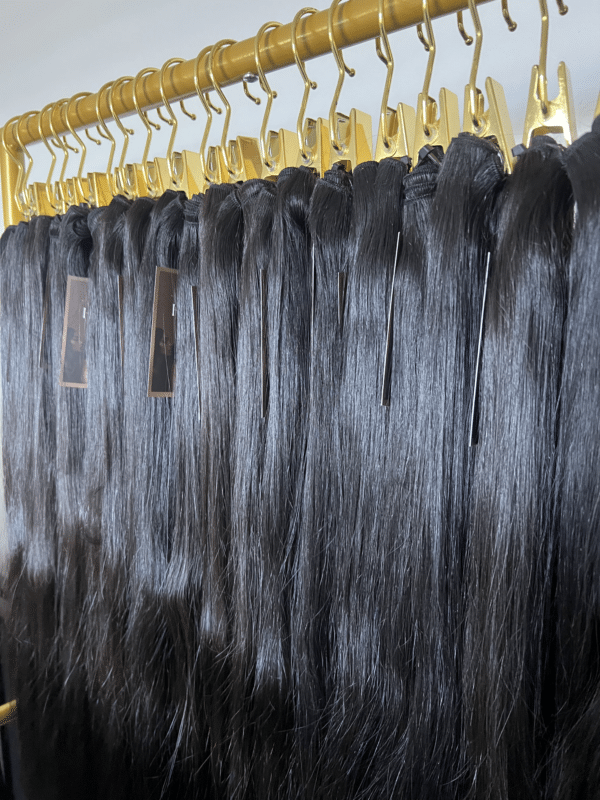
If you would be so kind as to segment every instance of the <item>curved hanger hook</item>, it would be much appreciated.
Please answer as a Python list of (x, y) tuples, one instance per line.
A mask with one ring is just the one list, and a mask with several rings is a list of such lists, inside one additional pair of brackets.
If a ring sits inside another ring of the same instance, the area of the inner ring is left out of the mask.
[(542, 111), (544, 115), (548, 113), (547, 80), (547, 51), (548, 45), (549, 23), (547, 0), (539, 0), (541, 16), (541, 38), (539, 64), (538, 95)]
[(508, 0), (502, 0), (502, 13), (507, 25), (510, 32), (514, 32), (517, 28), (517, 23), (512, 20), (508, 7)]
[[(57, 137), (52, 120), (52, 112), (58, 103), (52, 102), (44, 107), (40, 113), (39, 122), (39, 133), (45, 145), (51, 154), (52, 158), (49, 173), (46, 182), (46, 190), (48, 199), (53, 209), (58, 213), (63, 213), (64, 205), (64, 200), (61, 196), (59, 203), (56, 203), (57, 197), (52, 182), (52, 177), (56, 162), (56, 152), (50, 147), (50, 142), (56, 146), (60, 146), (55, 141)], [(50, 141), (44, 133), (42, 125), (43, 121), (43, 116), (47, 110), (49, 113), (48, 123), (51, 130), (51, 134)]]
[(217, 52), (223, 47), (235, 44), (235, 40), (227, 39), (219, 40), (219, 41), (211, 47), (208, 54), (207, 69), (212, 85), (222, 102), (225, 108), (225, 116), (223, 126), (221, 141), (221, 146), (222, 152), (228, 171), (232, 176), (237, 173), (229, 161), (226, 145), (231, 114), (231, 106), (220, 86), (215, 79), (213, 67), (214, 59)]
[(165, 73), (167, 69), (179, 63), (183, 63), (184, 59), (175, 57), (167, 60), (160, 69), (159, 78), (159, 85), (161, 97), (164, 105), (169, 115), (169, 119), (165, 120), (165, 118), (160, 115), (163, 120), (173, 128), (170, 137), (167, 149), (166, 158), (169, 174), (171, 181), (174, 185), (178, 185), (179, 181), (173, 166), (173, 150), (178, 128), (178, 120), (172, 109), (171, 105), (166, 95), (164, 83), (165, 81)]
[(338, 80), (330, 108), (329, 115), (329, 121), (331, 141), (333, 147), (338, 154), (345, 154), (345, 148), (343, 144), (339, 142), (337, 134), (337, 127), (335, 116), (337, 105), (346, 73), (352, 78), (355, 74), (355, 70), (346, 66), (342, 55), (335, 42), (333, 31), (333, 20), (334, 12), (341, 0), (333, 0), (330, 6), (328, 14), (328, 35), (331, 50), (335, 58), (338, 68), (339, 73)]
[(304, 150), (305, 145), (303, 135), (303, 126), (310, 89), (317, 89), (317, 82), (309, 80), (305, 66), (299, 55), (297, 45), (297, 27), (301, 18), (310, 15), (317, 13), (317, 9), (310, 7), (304, 7), (295, 16), (292, 22), (291, 29), (291, 41), (292, 49), (295, 61), (304, 82), (304, 90), (303, 97), (297, 121), (297, 133), (299, 148), (300, 152), (305, 163), (309, 163), (310, 157)]
[[(78, 149), (68, 144), (66, 136), (60, 137), (55, 130), (52, 117), (53, 115), (54, 109), (52, 109), (49, 115), (49, 124), (52, 131), (53, 137), (52, 143), (59, 147), (64, 152), (64, 157), (59, 178), (60, 185), (65, 181), (66, 169), (69, 157), (68, 150), (78, 153)], [(59, 109), (59, 114), (62, 114), (62, 108), (67, 106), (69, 102), (69, 98), (64, 98), (56, 102), (55, 108)]]
[(19, 128), (21, 121), (40, 113), (34, 110), (23, 115), (19, 118), (18, 122), (14, 127), (14, 136), (20, 148), (28, 159), (28, 165), (24, 173), (20, 173), (17, 183), (17, 193), (26, 207), (24, 210), (26, 212), (30, 207), (33, 213), (32, 202), (28, 200), (27, 189), (29, 178), (33, 165), (33, 158), (24, 144), (20, 135)]
[[(394, 68), (394, 60), (385, 25), (384, 11), (385, 5), (385, 0), (378, 0), (378, 19), (380, 35), (376, 40), (376, 51), (379, 58), (385, 65), (387, 69), (386, 79), (382, 98), (380, 114), (380, 128), (382, 132), (382, 138), (384, 147), (387, 152), (391, 149), (391, 143), (387, 131), (387, 110)], [(382, 42), (384, 47), (385, 53), (382, 49)]]
[(464, 26), (463, 14), (463, 10), (457, 11), (457, 23), (459, 32), (464, 41), (467, 46), (473, 45), (473, 37), (468, 34)]
[(479, 118), (477, 113), (478, 107), (477, 99), (478, 95), (478, 90), (476, 84), (482, 45), (483, 37), (483, 32), (475, 0), (468, 0), (469, 9), (475, 29), (475, 47), (471, 69), (469, 83), (469, 109), (474, 127), (475, 131), (479, 132), (483, 129), (483, 124)]
[[(24, 214), (24, 211), (19, 193), (19, 188), (22, 182), (23, 172), (23, 165), (20, 159), (12, 153), (6, 141), (6, 134), (10, 125), (12, 125), (16, 130), (22, 117), (18, 115), (9, 120), (3, 127), (2, 132), (2, 144), (5, 150), (16, 165), (18, 170), (18, 175), (15, 187), (14, 199), (20, 213)], [(54, 166), (55, 155), (52, 164), (52, 170)], [(18, 142), (20, 141), (16, 136)]]
[(199, 80), (199, 68), (202, 61), (208, 54), (212, 46), (208, 46), (201, 51), (196, 58), (194, 68), (194, 85), (199, 98), (207, 115), (207, 119), (201, 143), (199, 152), (202, 176), (208, 183), (208, 178), (206, 172), (206, 162), (205, 155), (208, 138), (212, 124), (212, 110), (218, 114), (222, 114), (222, 109), (214, 106), (211, 102), (208, 96), (208, 91), (205, 96), (200, 87)]
[[(81, 183), (84, 164), (87, 156), (87, 148), (82, 138), (77, 132), (70, 119), (71, 109), (72, 104), (76, 102), (75, 113), (79, 119), (77, 108), (79, 100), (92, 94), (88, 92), (82, 92), (71, 97), (67, 103), (66, 110), (66, 123), (70, 132), (79, 144), (81, 151), (81, 157), (77, 175), (78, 184), (80, 189), (82, 189)], [(82, 190), (81, 194), (84, 194)]]
[[(427, 120), (427, 105), (436, 52), (435, 38), (428, 6), (428, 0), (422, 0), (423, 16), (423, 22), (427, 31), (427, 38), (423, 35), (421, 25), (418, 26), (418, 33), (419, 37), (424, 44), (425, 48), (429, 55), (424, 81), (422, 93), (423, 112), (423, 120)], [(425, 132), (429, 137), (430, 133), (428, 126), (425, 126)]]
[(51, 163), (49, 172), (46, 180), (46, 184), (48, 188), (48, 192), (52, 181), (52, 177), (56, 162), (56, 153), (49, 144), (48, 139), (43, 131), (43, 117), (46, 112), (53, 107), (54, 103), (49, 103), (41, 110), (38, 121), (38, 129), (40, 137), (51, 155)]
[(266, 77), (260, 61), (260, 45), (263, 35), (270, 29), (275, 29), (281, 26), (281, 23), (270, 21), (261, 26), (254, 40), (254, 52), (256, 68), (259, 79), (260, 86), (267, 95), (264, 114), (260, 132), (259, 143), (262, 160), (269, 170), (273, 170), (275, 165), (269, 158), (268, 154), (267, 139), (267, 127), (273, 100), (277, 96), (277, 92), (271, 89)]
[(151, 67), (142, 69), (135, 77), (132, 92), (134, 104), (138, 115), (147, 130), (147, 135), (141, 162), (144, 179), (149, 190), (153, 185), (148, 169), (148, 158), (152, 136), (152, 127), (156, 130), (160, 130), (160, 125), (149, 118), (147, 112), (142, 109), (139, 102), (138, 95), (139, 82), (148, 75), (156, 73), (159, 69)]
[(107, 98), (110, 111), (113, 118), (117, 126), (120, 130), (124, 137), (124, 142), (118, 167), (116, 168), (120, 171), (123, 170), (126, 155), (129, 143), (129, 136), (134, 134), (134, 130), (130, 128), (125, 127), (116, 113), (114, 108), (113, 97), (114, 92), (117, 87), (126, 82), (130, 82), (135, 79), (131, 76), (124, 76), (117, 79), (108, 90)]
[(103, 93), (109, 89), (113, 85), (114, 81), (106, 82), (97, 93), (96, 97), (95, 106), (98, 123), (98, 131), (101, 137), (104, 138), (111, 143), (108, 161), (105, 171), (108, 176), (112, 173), (112, 164), (116, 146), (116, 142), (105, 122), (101, 113), (100, 106)]

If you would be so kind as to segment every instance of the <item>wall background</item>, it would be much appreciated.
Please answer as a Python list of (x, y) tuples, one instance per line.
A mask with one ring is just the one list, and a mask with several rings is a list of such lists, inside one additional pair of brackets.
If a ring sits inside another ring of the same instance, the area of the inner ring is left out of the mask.
[[(135, 75), (145, 66), (159, 67), (170, 57), (194, 58), (202, 48), (222, 38), (243, 39), (253, 35), (268, 19), (289, 23), (301, 6), (300, 0), (222, 0), (215, 2), (184, 0), (62, 0), (0, 0), (0, 126), (12, 117), (82, 91), (95, 91), (108, 81), (123, 75)], [(539, 58), (540, 16), (538, 0), (509, 0), (510, 11), (519, 28), (511, 35), (502, 18), (500, 0), (479, 7), (484, 37), (478, 84), (482, 88), (488, 75), (504, 84), (516, 140), (521, 141), (531, 69)], [(595, 0), (569, 0), (569, 14), (560, 18), (555, 0), (549, 0), (550, 34), (548, 58), (549, 98), (557, 93), (556, 69), (559, 61), (564, 59), (571, 70), (579, 134), (589, 130), (600, 87), (600, 4)], [(338, 109), (346, 112), (353, 106), (373, 115), (375, 133), (386, 70), (376, 56), (373, 41), (344, 51), (347, 64), (357, 70), (354, 79), (346, 78)], [(443, 85), (458, 94), (461, 112), (464, 88), (469, 76), (473, 48), (465, 46), (457, 30), (455, 15), (433, 21), (438, 53), (431, 88), (434, 97)], [(428, 57), (412, 29), (390, 35), (396, 64), (389, 104), (403, 102), (415, 105), (423, 80)], [(294, 129), (303, 87), (297, 68), (291, 67), (268, 76), (277, 92), (269, 127)], [(308, 115), (326, 117), (338, 75), (333, 56), (324, 56), (307, 64), (309, 76), (318, 82), (318, 90), (311, 92)], [(226, 90), (233, 108), (230, 134), (256, 135), (260, 128), (264, 104), (257, 107), (244, 96), (241, 85)], [(205, 115), (198, 100), (192, 98), (185, 105), (199, 115), (195, 123), (183, 117), (175, 149), (198, 149), (204, 128)], [(127, 124), (135, 128), (127, 161), (140, 161), (146, 135), (138, 119), (129, 116)], [(43, 144), (30, 148), (35, 162), (31, 180), (45, 180), (51, 161)], [(85, 171), (104, 170), (109, 148), (89, 144)], [(154, 136), (151, 157), (165, 154), (169, 133), (166, 125)], [(215, 115), (210, 143), (220, 141), (221, 119)], [(1, 578), (4, 525), (0, 520), (0, 574)], [(73, 154), (70, 174), (76, 174), (79, 158)], [(470, 15), (465, 11), (465, 26), (473, 32)], [(117, 141), (121, 142), (119, 131), (112, 125)]]

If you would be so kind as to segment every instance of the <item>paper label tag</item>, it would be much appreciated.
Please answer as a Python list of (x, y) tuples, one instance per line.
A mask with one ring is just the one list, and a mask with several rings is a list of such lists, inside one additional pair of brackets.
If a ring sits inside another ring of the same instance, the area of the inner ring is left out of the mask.
[(177, 282), (177, 270), (163, 267), (156, 267), (149, 363), (148, 390), (148, 397), (174, 397), (175, 367), (176, 315), (175, 305)]
[(88, 279), (69, 275), (67, 279), (67, 285), (62, 340), (60, 374), (59, 380), (60, 386), (72, 388), (87, 388), (86, 334), (89, 315), (88, 300)]

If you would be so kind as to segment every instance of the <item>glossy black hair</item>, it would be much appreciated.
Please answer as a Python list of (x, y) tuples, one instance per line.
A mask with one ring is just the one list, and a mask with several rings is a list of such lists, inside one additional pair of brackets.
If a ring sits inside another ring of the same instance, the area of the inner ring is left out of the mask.
[(556, 480), (556, 541), (552, 563), (555, 571), (555, 585), (550, 620), (556, 633), (556, 646), (551, 673), (554, 692), (554, 738), (546, 798), (594, 797), (600, 781), (599, 743), (600, 739), (600, 631), (598, 621), (598, 580), (600, 561), (598, 542), (599, 443), (597, 415), (600, 383), (598, 377), (598, 347), (600, 288), (598, 269), (600, 258), (599, 212), (600, 208), (600, 119), (596, 117), (591, 132), (579, 138), (566, 152), (565, 165), (572, 186), (576, 207), (572, 252), (569, 264), (569, 308), (566, 322)]
[(517, 796), (538, 797), (547, 755), (544, 677), (548, 655), (546, 626), (552, 580), (549, 568), (553, 526), (552, 499), (562, 361), (562, 340), (567, 304), (568, 257), (573, 221), (572, 195), (561, 148), (550, 138), (539, 136), (521, 156), (501, 195), (496, 248), (491, 260), (487, 296), (481, 369), (479, 443), (476, 448), (465, 572), (466, 611), (463, 679), (465, 732), (472, 785), (469, 796), (501, 799)]

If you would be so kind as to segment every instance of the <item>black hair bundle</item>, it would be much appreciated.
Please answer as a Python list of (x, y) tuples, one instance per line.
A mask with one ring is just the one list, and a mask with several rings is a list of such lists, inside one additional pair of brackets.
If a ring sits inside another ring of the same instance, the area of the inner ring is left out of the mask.
[(599, 383), (598, 376), (598, 347), (600, 287), (598, 268), (600, 257), (599, 215), (600, 207), (600, 120), (596, 117), (591, 132), (579, 138), (566, 152), (565, 165), (572, 186), (576, 209), (569, 272), (569, 306), (565, 328), (564, 363), (561, 389), (556, 484), (556, 537), (554, 557), (555, 585), (550, 621), (556, 634), (556, 647), (550, 677), (554, 690), (554, 738), (546, 798), (595, 797), (600, 780), (599, 744), (600, 740), (600, 652), (598, 588), (600, 553), (598, 546), (598, 467), (600, 454), (597, 415)]
[(572, 195), (561, 148), (548, 137), (536, 137), (517, 163), (501, 196), (496, 249), (491, 261), (486, 303), (480, 389), (480, 430), (475, 459), (465, 573), (466, 609), (463, 679), (465, 733), (472, 785), (469, 796), (490, 798), (539, 797), (547, 753), (547, 734), (544, 717), (544, 676), (548, 654), (546, 625), (552, 580), (548, 565), (552, 542), (552, 494), (562, 360), (562, 341), (567, 299), (567, 265), (572, 225)]
[(200, 289), (198, 299), (201, 422), (200, 427), (200, 534), (204, 543), (205, 562), (199, 615), (196, 621), (198, 686), (206, 725), (209, 731), (208, 750), (215, 798), (226, 797), (228, 780), (229, 664), (226, 654), (231, 640), (229, 556), (230, 552), (232, 487), (231, 458), (236, 396), (236, 356), (238, 337), (238, 291), (243, 245), (243, 218), (238, 185), (214, 185), (206, 192), (201, 221), (201, 240)]
[(336, 645), (336, 632), (328, 625), (334, 581), (333, 550), (337, 535), (337, 523), (342, 497), (338, 406), (341, 402), (340, 392), (343, 364), (344, 342), (339, 312), (352, 251), (349, 240), (352, 205), (352, 179), (339, 164), (317, 181), (312, 195), (309, 216), (309, 229), (313, 248), (310, 366), (304, 485), (299, 507), (301, 516), (294, 548), (294, 581), (291, 602), (291, 656), (295, 708), (294, 761), (296, 787), (315, 797), (327, 789), (326, 778), (331, 772), (320, 750), (326, 725), (326, 706), (331, 693), (330, 674), (331, 655)]

